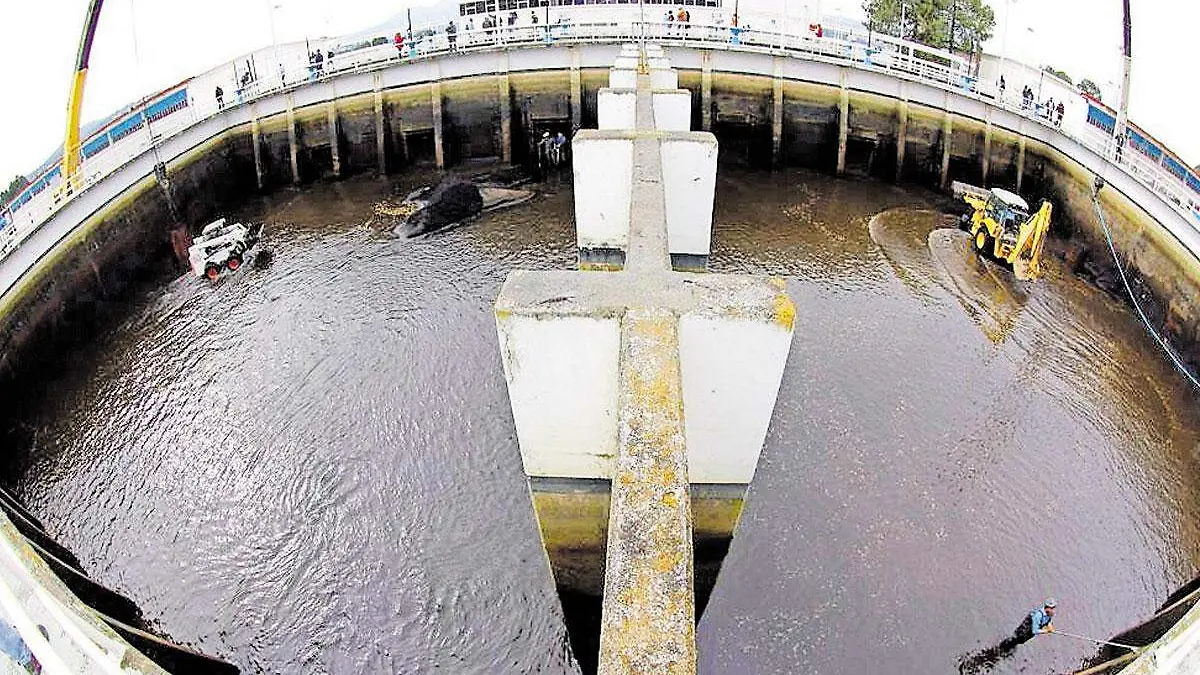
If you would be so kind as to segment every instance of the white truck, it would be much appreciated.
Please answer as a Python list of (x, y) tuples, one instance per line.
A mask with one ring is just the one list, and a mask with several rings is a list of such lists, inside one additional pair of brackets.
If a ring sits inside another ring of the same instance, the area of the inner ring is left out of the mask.
[(205, 226), (200, 235), (195, 238), (189, 250), (189, 261), (192, 272), (197, 277), (206, 277), (212, 280), (216, 280), (224, 269), (235, 271), (241, 267), (248, 251), (256, 245), (261, 235), (263, 225), (247, 226), (241, 223), (228, 224), (224, 217)]

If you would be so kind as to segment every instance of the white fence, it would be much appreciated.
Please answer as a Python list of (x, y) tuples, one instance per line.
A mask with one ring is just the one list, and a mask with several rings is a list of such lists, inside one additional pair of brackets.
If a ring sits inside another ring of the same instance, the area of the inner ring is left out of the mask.
[[(564, 13), (557, 23), (503, 25), (488, 29), (459, 30), (451, 37), (444, 28), (416, 30), (400, 49), (391, 41), (350, 49), (334, 39), (276, 45), (259, 50), (187, 81), (189, 105), (116, 142), (82, 163), (75, 194), (83, 191), (119, 167), (152, 148), (154, 144), (226, 108), (338, 74), (383, 68), (402, 62), (442, 55), (456, 51), (478, 51), (537, 45), (636, 41), (643, 38), (659, 43), (769, 53), (845, 65), (911, 79), (986, 100), (1043, 125), (1056, 125), (1010, 98), (1002, 101), (981, 94), (965, 60), (940, 50), (884, 36), (873, 35), (870, 40), (818, 37), (811, 32), (787, 33), (725, 26), (658, 22), (620, 21), (575, 23)], [(1074, 120), (1059, 131), (1093, 149), (1163, 196), (1195, 225), (1200, 221), (1200, 195), (1195, 195), (1177, 178), (1130, 147), (1118, 154), (1114, 137)], [(57, 182), (9, 215), (11, 223), (0, 232), (0, 257), (8, 253), (74, 195), (65, 193)], [(223, 105), (219, 106), (214, 95), (217, 86), (223, 90)], [(316, 52), (329, 55), (317, 63), (310, 56)]]

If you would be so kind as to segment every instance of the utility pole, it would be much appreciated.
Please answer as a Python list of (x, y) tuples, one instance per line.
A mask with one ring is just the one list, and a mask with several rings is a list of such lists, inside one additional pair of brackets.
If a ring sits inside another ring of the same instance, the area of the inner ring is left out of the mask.
[[(999, 79), (1003, 78), (1007, 57), (1007, 39), (1009, 23), (1009, 17), (1011, 10), (1012, 0), (1005, 0), (1004, 24), (1001, 41), (1001, 49), (999, 65), (999, 74), (997, 77), (997, 86)], [(1003, 96), (1003, 92), (1001, 92), (1001, 103)]]
[(645, 6), (644, 0), (639, 0), (640, 26), (640, 47), (641, 45), (640, 55), (644, 55), (646, 40), (646, 29)]
[(1132, 58), (1131, 49), (1131, 31), (1130, 0), (1124, 0), (1123, 5), (1124, 12), (1123, 57), (1123, 76), (1119, 102), (1118, 114), (1114, 130), (1118, 149), (1123, 146), (1127, 121)]
[(949, 45), (948, 49), (952, 55), (954, 51), (954, 42), (956, 27), (956, 10), (957, 0), (951, 0), (951, 19), (949, 37)]
[(273, 55), (274, 56), (275, 66), (278, 71), (280, 79), (280, 88), (284, 87), (286, 83), (285, 69), (279, 54), (278, 40), (274, 17), (274, 10), (282, 7), (279, 5), (275, 4), (274, 0), (267, 0), (268, 19), (271, 35)]

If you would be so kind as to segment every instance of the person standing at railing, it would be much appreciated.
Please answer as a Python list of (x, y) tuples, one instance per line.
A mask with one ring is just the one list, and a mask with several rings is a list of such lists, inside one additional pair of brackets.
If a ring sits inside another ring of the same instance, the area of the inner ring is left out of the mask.
[(457, 26), (452, 20), (446, 28), (446, 33), (450, 52), (451, 51), (456, 51), (457, 47)]
[(678, 21), (683, 37), (687, 37), (689, 32), (690, 14), (686, 9), (680, 8), (677, 13)]
[(216, 102), (218, 106), (218, 110), (222, 110), (224, 106), (224, 102), (223, 98), (224, 94), (223, 90), (219, 85), (215, 87), (215, 91), (214, 93)]
[(404, 36), (399, 32), (395, 33), (395, 34), (393, 43), (400, 57), (403, 57), (404, 53)]
[(1055, 113), (1055, 125), (1060, 128), (1062, 123), (1063, 117), (1065, 112), (1065, 108), (1063, 102), (1059, 101), (1056, 108)]

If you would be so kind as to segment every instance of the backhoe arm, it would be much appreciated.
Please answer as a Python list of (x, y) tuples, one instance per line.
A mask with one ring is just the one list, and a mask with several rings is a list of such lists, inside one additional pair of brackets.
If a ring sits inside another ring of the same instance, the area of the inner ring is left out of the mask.
[(1023, 276), (1029, 280), (1037, 279), (1041, 275), (1040, 260), (1051, 221), (1052, 207), (1048, 201), (1043, 201), (1039, 210), (1025, 223), (1020, 228), (1015, 246), (1009, 256), (1008, 263), (1013, 264), (1016, 271), (1018, 260), (1024, 261), (1025, 272)]

